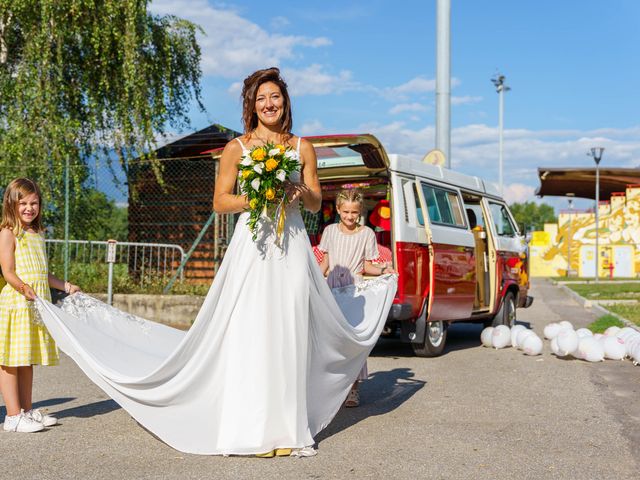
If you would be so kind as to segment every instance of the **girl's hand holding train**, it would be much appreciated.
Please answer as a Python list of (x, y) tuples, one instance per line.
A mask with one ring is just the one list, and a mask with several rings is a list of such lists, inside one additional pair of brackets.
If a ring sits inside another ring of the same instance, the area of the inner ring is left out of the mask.
[(18, 291), (28, 300), (30, 301), (34, 301), (37, 297), (36, 293), (35, 292), (29, 284), (23, 283), (19, 286)]

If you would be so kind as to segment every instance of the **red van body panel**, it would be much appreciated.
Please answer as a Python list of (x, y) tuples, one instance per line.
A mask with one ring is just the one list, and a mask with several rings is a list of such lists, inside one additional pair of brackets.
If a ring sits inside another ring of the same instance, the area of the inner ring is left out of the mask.
[(431, 287), (431, 299), (428, 320), (433, 321), (466, 319), (471, 317), (476, 287), (475, 258), (473, 248), (453, 245), (433, 244), (434, 258), (434, 272)]
[(393, 303), (410, 305), (412, 318), (418, 317), (422, 311), (425, 301), (428, 297), (430, 286), (430, 263), (429, 250), (427, 246), (422, 244), (405, 242), (396, 242), (397, 269), (399, 274), (397, 295)]

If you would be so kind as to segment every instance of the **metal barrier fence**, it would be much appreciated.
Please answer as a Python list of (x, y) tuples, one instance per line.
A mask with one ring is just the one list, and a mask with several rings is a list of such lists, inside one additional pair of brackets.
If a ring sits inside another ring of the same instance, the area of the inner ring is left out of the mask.
[[(43, 193), (43, 218), (49, 239), (50, 257), (55, 263), (53, 273), (60, 277), (73, 274), (76, 279), (79, 266), (97, 262), (106, 269), (106, 239), (118, 240), (116, 274), (127, 274), (147, 285), (146, 280), (150, 275), (173, 277), (183, 260), (185, 264), (177, 277), (186, 285), (201, 288), (210, 284), (219, 266), (233, 231), (235, 215), (217, 215), (210, 221), (214, 186), (218, 166), (219, 148), (239, 134), (218, 125), (212, 126), (173, 141), (158, 149), (155, 161), (144, 157), (128, 160), (126, 167), (98, 156), (81, 159), (70, 159), (67, 164), (48, 158), (0, 158), (0, 194), (10, 181), (17, 177), (29, 177), (39, 184)], [(69, 238), (69, 258), (65, 260), (63, 240)], [(101, 277), (103, 272), (98, 270), (93, 277)], [(67, 188), (65, 180), (67, 176), (71, 180)], [(120, 285), (120, 291), (126, 290), (125, 285)], [(187, 260), (184, 252), (191, 252)]]
[[(135, 279), (141, 283), (152, 279), (169, 277), (173, 275), (185, 259), (185, 252), (181, 246), (172, 244), (123, 242), (116, 242), (115, 263), (127, 265), (129, 277)], [(69, 240), (69, 257), (72, 264), (106, 264), (108, 241)], [(50, 263), (61, 263), (64, 258), (64, 247), (65, 241), (60, 239), (46, 239), (46, 248)], [(183, 269), (179, 279), (184, 280)]]

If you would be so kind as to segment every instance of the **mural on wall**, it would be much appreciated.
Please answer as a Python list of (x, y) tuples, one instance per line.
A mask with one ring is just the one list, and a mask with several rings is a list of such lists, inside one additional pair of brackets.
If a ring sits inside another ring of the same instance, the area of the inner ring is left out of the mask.
[[(557, 276), (576, 275), (582, 277), (595, 277), (595, 253), (596, 234), (595, 211), (562, 211), (559, 216), (557, 224), (545, 224), (544, 231), (533, 232), (530, 242), (530, 276)], [(600, 202), (599, 211), (598, 247), (600, 276), (624, 278), (635, 277), (640, 274), (640, 185), (631, 185), (623, 192), (612, 194), (610, 201)]]

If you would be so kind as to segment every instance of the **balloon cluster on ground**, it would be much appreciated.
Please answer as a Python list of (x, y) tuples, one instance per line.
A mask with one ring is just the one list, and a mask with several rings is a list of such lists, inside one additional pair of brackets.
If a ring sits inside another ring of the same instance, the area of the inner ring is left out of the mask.
[[(557, 357), (571, 357), (591, 362), (598, 362), (606, 359), (621, 360), (628, 356), (636, 366), (640, 363), (640, 331), (627, 327), (621, 328), (613, 326), (608, 328), (603, 334), (593, 333), (585, 328), (574, 329), (573, 325), (567, 321), (562, 321), (558, 323), (551, 323), (545, 326), (543, 333), (545, 338), (549, 340), (551, 350)], [(486, 347), (499, 349), (511, 346), (523, 351), (527, 355), (538, 355), (542, 353), (543, 341), (533, 330), (527, 328), (523, 325), (516, 325), (511, 328), (505, 325), (499, 325), (495, 327), (487, 327), (481, 333), (481, 344)]]

